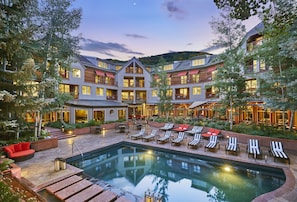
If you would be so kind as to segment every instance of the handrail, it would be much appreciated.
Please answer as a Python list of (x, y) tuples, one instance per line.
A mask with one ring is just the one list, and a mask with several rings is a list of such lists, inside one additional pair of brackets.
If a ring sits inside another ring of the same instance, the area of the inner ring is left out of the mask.
[(82, 157), (83, 159), (83, 153), (75, 142), (73, 142), (72, 145), (72, 156), (74, 153), (74, 147), (75, 145), (77, 149), (80, 153), (80, 154)]

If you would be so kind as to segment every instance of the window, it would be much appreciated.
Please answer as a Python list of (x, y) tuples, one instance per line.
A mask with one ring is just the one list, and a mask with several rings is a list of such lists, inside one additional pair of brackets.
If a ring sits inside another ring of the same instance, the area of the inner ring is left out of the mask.
[(201, 170), (199, 165), (194, 165), (193, 167), (193, 171), (197, 173), (200, 173), (200, 169)]
[(81, 70), (77, 69), (73, 69), (72, 72), (73, 73), (73, 77), (77, 78), (81, 78)]
[(152, 90), (152, 97), (158, 97), (158, 91), (156, 90)]
[(172, 89), (170, 89), (166, 91), (166, 96), (171, 97), (172, 97), (172, 91), (173, 93)]
[(253, 60), (253, 72), (259, 72), (257, 71), (257, 67), (258, 61), (257, 60)]
[(252, 93), (250, 94), (255, 94), (256, 93), (257, 85), (257, 80), (255, 79), (251, 80), (249, 80), (245, 82), (246, 84), (246, 88), (247, 92)]
[(181, 166), (183, 170), (184, 169), (188, 170), (188, 163), (184, 162), (183, 161)]
[(82, 94), (85, 95), (91, 95), (91, 87), (89, 86), (82, 86)]
[(123, 83), (124, 81), (123, 86), (126, 87), (134, 87), (134, 79), (132, 78), (124, 78), (124, 79)]
[(198, 59), (192, 60), (192, 66), (196, 66), (203, 65), (205, 64), (205, 60), (203, 57), (202, 59)]
[(187, 84), (187, 75), (183, 75), (185, 76), (181, 76), (181, 84)]
[(262, 59), (260, 59), (260, 71), (265, 71), (266, 69), (266, 65), (264, 60)]
[(97, 87), (96, 90), (96, 95), (99, 96), (103, 96), (104, 94), (104, 89), (102, 88)]
[(192, 82), (195, 83), (199, 83), (199, 77), (200, 79), (199, 74), (193, 74), (192, 77)]
[(108, 66), (107, 63), (100, 61), (98, 61), (98, 67), (105, 68), (106, 70)]
[(211, 76), (212, 80), (216, 80), (215, 79), (217, 72), (217, 70), (213, 70), (215, 71), (212, 71), (212, 78)]
[(59, 84), (59, 92), (64, 93), (69, 93), (70, 91), (70, 85), (63, 84)]
[(167, 77), (167, 85), (169, 85), (170, 87), (171, 83), (171, 77)]
[(201, 93), (201, 87), (193, 87), (193, 91), (192, 94), (195, 95), (200, 95)]
[(168, 65), (164, 65), (163, 68), (164, 71), (171, 70), (173, 69), (173, 64), (166, 64)]

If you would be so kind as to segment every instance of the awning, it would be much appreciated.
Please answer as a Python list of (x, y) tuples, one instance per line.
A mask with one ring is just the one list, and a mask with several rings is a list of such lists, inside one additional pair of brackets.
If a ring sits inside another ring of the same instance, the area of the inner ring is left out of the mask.
[(200, 72), (198, 71), (200, 70), (197, 69), (189, 71), (190, 76), (191, 75), (198, 74)]
[(216, 70), (218, 68), (214, 67), (210, 67), (212, 68), (209, 68), (208, 67), (207, 72), (211, 72)]
[(185, 72), (180, 72), (176, 75), (179, 76), (185, 76), (187, 73), (187, 71), (183, 71)]
[(104, 72), (103, 72), (99, 70), (95, 70), (96, 74), (96, 75), (101, 76), (105, 76)]
[(190, 109), (195, 108), (204, 104), (208, 102), (206, 101), (196, 101), (192, 103), (189, 107)]
[(114, 74), (112, 73), (106, 72), (106, 76), (112, 78), (114, 78)]

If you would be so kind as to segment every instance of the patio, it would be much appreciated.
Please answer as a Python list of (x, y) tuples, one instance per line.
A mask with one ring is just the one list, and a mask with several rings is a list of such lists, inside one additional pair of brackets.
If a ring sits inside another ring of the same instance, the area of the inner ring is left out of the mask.
[[(91, 134), (81, 135), (66, 139), (59, 140), (59, 146), (48, 150), (37, 152), (33, 158), (26, 161), (17, 163), (22, 169), (21, 175), (32, 189), (36, 191), (40, 190), (56, 181), (63, 179), (70, 176), (81, 172), (81, 170), (68, 165), (66, 170), (54, 171), (54, 161), (57, 157), (66, 158), (83, 153), (107, 146), (118, 142), (125, 141), (165, 148), (173, 150), (191, 153), (197, 153), (201, 155), (210, 156), (218, 158), (231, 160), (266, 166), (279, 167), (283, 168), (287, 178), (286, 183), (280, 188), (272, 192), (257, 197), (254, 201), (297, 201), (297, 164), (296, 166), (297, 155), (292, 151), (287, 150), (287, 152), (290, 157), (291, 161), (290, 165), (282, 162), (274, 161), (273, 157), (268, 155), (268, 148), (262, 147), (263, 153), (266, 156), (262, 160), (249, 158), (246, 152), (246, 144), (240, 144), (240, 152), (237, 156), (235, 155), (226, 154), (225, 150), (226, 140), (220, 140), (220, 148), (215, 152), (206, 151), (201, 147), (197, 149), (188, 149), (187, 144), (192, 138), (192, 136), (187, 136), (185, 141), (179, 146), (171, 146), (172, 143), (158, 144), (154, 141), (145, 142), (140, 140), (133, 140), (129, 139), (126, 133), (119, 133), (113, 129), (102, 131), (102, 134)], [(135, 134), (140, 131), (131, 128), (129, 134)], [(155, 127), (146, 126), (147, 131), (151, 130)], [(208, 140), (203, 140), (202, 144), (205, 145)]]

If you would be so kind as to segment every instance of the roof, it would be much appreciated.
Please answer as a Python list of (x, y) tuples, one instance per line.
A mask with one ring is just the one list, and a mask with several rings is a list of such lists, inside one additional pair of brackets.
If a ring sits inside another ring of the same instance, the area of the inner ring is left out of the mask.
[(115, 101), (105, 100), (70, 100), (72, 101), (68, 101), (65, 105), (72, 106), (77, 106), (93, 108), (99, 107), (103, 108), (116, 107), (126, 107), (129, 105), (127, 104)]

